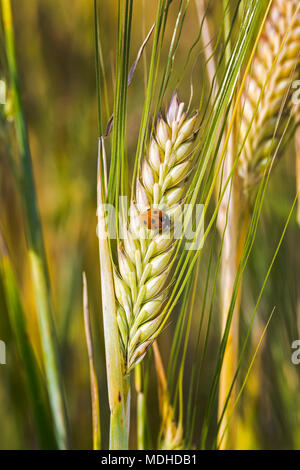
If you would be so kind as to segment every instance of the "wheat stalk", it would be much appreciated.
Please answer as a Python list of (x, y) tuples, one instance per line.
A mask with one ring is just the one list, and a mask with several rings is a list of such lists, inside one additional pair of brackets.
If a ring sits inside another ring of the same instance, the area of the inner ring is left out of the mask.
[[(195, 125), (197, 117), (197, 113), (188, 119), (184, 110), (184, 103), (180, 103), (176, 93), (174, 93), (164, 120), (161, 115), (158, 119), (154, 134), (151, 139), (148, 154), (143, 163), (140, 177), (136, 180), (136, 206), (131, 207), (130, 225), (123, 228), (123, 241), (118, 248), (118, 273), (115, 269), (115, 289), (118, 302), (118, 311), (117, 315), (125, 368), (125, 375), (129, 373), (144, 356), (147, 350), (159, 333), (159, 329), (164, 319), (162, 308), (166, 295), (170, 270), (170, 264), (174, 255), (174, 220), (177, 216), (184, 197), (186, 186), (185, 182), (191, 167), (193, 145), (195, 137)], [(144, 212), (155, 207), (170, 219), (170, 229), (166, 233), (144, 227), (141, 217)]]
[(300, 13), (298, 0), (274, 0), (259, 43), (251, 72), (248, 76), (244, 95), (243, 112), (241, 117), (240, 134), (240, 142), (246, 141), (239, 162), (239, 174), (243, 182), (244, 188), (250, 189), (258, 183), (271, 163), (274, 153), (279, 156), (295, 125), (296, 115), (299, 111), (299, 104), (294, 104), (292, 97), (294, 92), (293, 83), (299, 75), (300, 55)]

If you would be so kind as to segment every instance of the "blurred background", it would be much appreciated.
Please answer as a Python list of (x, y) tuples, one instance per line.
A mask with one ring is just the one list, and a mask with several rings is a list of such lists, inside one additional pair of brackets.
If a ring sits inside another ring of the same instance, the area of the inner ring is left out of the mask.
[[(28, 125), (39, 204), (41, 212), (55, 307), (55, 316), (71, 432), (72, 449), (91, 449), (92, 441), (88, 359), (83, 326), (81, 274), (86, 270), (100, 390), (101, 412), (104, 445), (107, 446), (108, 413), (101, 311), (98, 252), (96, 229), (97, 100), (95, 83), (93, 2), (84, 0), (14, 0), (13, 5), (17, 51), (23, 100)], [(275, 307), (274, 314), (239, 405), (239, 447), (254, 448), (300, 448), (300, 367), (291, 363), (292, 342), (300, 338), (299, 274), (300, 270), (299, 229), (294, 215), (259, 306), (245, 363), (246, 371), (267, 320)], [(294, 147), (292, 143), (285, 157), (276, 168), (269, 185), (256, 241), (245, 275), (242, 304), (241, 342), (245, 336), (253, 310), (296, 192)], [(9, 324), (2, 287), (0, 282), (0, 337), (7, 345), (7, 365), (0, 365), (0, 449), (20, 449), (37, 448), (31, 409), (24, 388), (24, 374)], [(4, 141), (0, 138), (0, 216), (21, 290), (31, 336), (39, 358), (40, 347), (34, 299), (26, 251), (26, 242), (20, 195), (17, 189)], [(117, 1), (101, 1), (100, 6), (100, 22), (104, 64), (110, 87), (114, 79), (114, 59), (117, 22)], [(128, 155), (134, 155), (144, 96), (144, 68), (149, 60), (149, 50), (138, 66), (128, 96)], [(199, 25), (196, 13), (192, 5), (188, 12), (174, 67), (174, 77), (169, 85), (170, 95), (181, 77), (187, 54), (198, 33)], [(134, 4), (131, 63), (155, 18), (156, 2), (141, 1)], [(215, 305), (212, 330), (199, 399), (201, 404), (205, 400), (219, 342), (218, 305)], [(179, 87), (181, 100), (189, 101), (191, 75), (198, 96), (205, 80), (200, 60), (197, 67), (187, 69)], [(168, 357), (176, 320), (176, 312), (159, 339), (165, 363)], [(157, 387), (152, 366), (149, 398), (150, 410), (157, 410)], [(113, 88), (107, 90), (107, 107), (103, 115), (108, 119), (112, 108)], [(151, 424), (154, 434), (159, 425), (159, 411), (151, 413)], [(203, 288), (200, 274), (196, 300), (201, 308)], [(5, 77), (4, 49), (1, 45), (0, 79)], [(218, 11), (217, 5), (210, 18), (217, 35)], [(132, 421), (136, 421), (133, 402)], [(207, 253), (204, 257), (203, 270), (206, 264)]]

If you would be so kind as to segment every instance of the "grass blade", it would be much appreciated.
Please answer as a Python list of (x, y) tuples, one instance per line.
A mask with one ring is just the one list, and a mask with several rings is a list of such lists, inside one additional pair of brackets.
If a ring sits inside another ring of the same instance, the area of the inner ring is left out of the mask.
[(39, 442), (42, 449), (52, 449), (56, 448), (55, 440), (47, 398), (45, 391), (45, 385), (42, 376), (34, 351), (30, 342), (26, 324), (26, 316), (22, 306), (19, 290), (11, 263), (8, 251), (0, 230), (0, 270), (4, 288), (6, 301), (10, 323), (16, 340), (18, 351), (26, 373), (25, 377), (28, 393), (34, 416)]
[(99, 395), (99, 391), (98, 382), (95, 370), (94, 363), (94, 355), (92, 339), (90, 320), (88, 301), (88, 297), (87, 282), (85, 273), (83, 273), (83, 307), (85, 330), (87, 346), (88, 354), (89, 358), (90, 376), (91, 397), (92, 405), (93, 438), (93, 450), (101, 450), (101, 427), (100, 418)]
[(15, 118), (16, 133), (19, 149), (21, 169), (21, 180), (26, 218), (30, 265), (33, 279), (43, 352), (43, 356), (47, 380), (47, 385), (54, 423), (57, 444), (60, 449), (68, 448), (67, 419), (58, 356), (52, 309), (49, 277), (43, 239), (41, 222), (37, 202), (30, 149), (20, 91), (15, 49), (11, 4), (10, 0), (1, 0), (6, 50), (10, 80), (10, 84), (12, 89)]

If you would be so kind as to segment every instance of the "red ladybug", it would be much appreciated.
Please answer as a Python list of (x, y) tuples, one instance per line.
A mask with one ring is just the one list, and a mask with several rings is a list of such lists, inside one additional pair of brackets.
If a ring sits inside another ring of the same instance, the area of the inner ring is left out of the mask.
[(150, 230), (157, 230), (161, 232), (167, 228), (170, 227), (170, 220), (167, 214), (166, 214), (162, 211), (159, 209), (153, 208), (147, 210), (143, 213), (141, 215), (141, 222), (144, 227)]

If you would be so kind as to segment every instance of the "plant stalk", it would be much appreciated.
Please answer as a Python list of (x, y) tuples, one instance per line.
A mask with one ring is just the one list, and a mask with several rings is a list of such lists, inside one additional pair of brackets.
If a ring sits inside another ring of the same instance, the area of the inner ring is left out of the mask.
[[(221, 265), (221, 281), (220, 285), (221, 303), (221, 335), (223, 335), (226, 327), (228, 313), (230, 308), (231, 301), (237, 270), (237, 206), (236, 208), (237, 197), (235, 187), (235, 183), (233, 180), (231, 190), (228, 187), (228, 197), (223, 199), (227, 201), (228, 207), (226, 210), (221, 207), (220, 211), (227, 210), (227, 225), (225, 229)], [(223, 410), (236, 368), (237, 364), (238, 350), (238, 332), (239, 326), (237, 306), (235, 306), (225, 352), (220, 376), (219, 391), (219, 418), (222, 414)], [(224, 178), (227, 179), (232, 167), (232, 156), (230, 151), (227, 157), (224, 170)], [(227, 424), (227, 416), (225, 412), (220, 428), (221, 436)], [(222, 442), (223, 449), (227, 448), (229, 435), (227, 427), (227, 432)]]
[(124, 379), (124, 368), (121, 357), (117, 319), (115, 296), (110, 249), (107, 236), (103, 199), (103, 189), (100, 160), (101, 156), (101, 139), (99, 139), (97, 190), (98, 205), (97, 205), (100, 268), (102, 299), (102, 308), (105, 346), (108, 392), (110, 411), (110, 450), (124, 450), (128, 449), (128, 435), (129, 421), (126, 417), (128, 408), (129, 390), (128, 380)]

